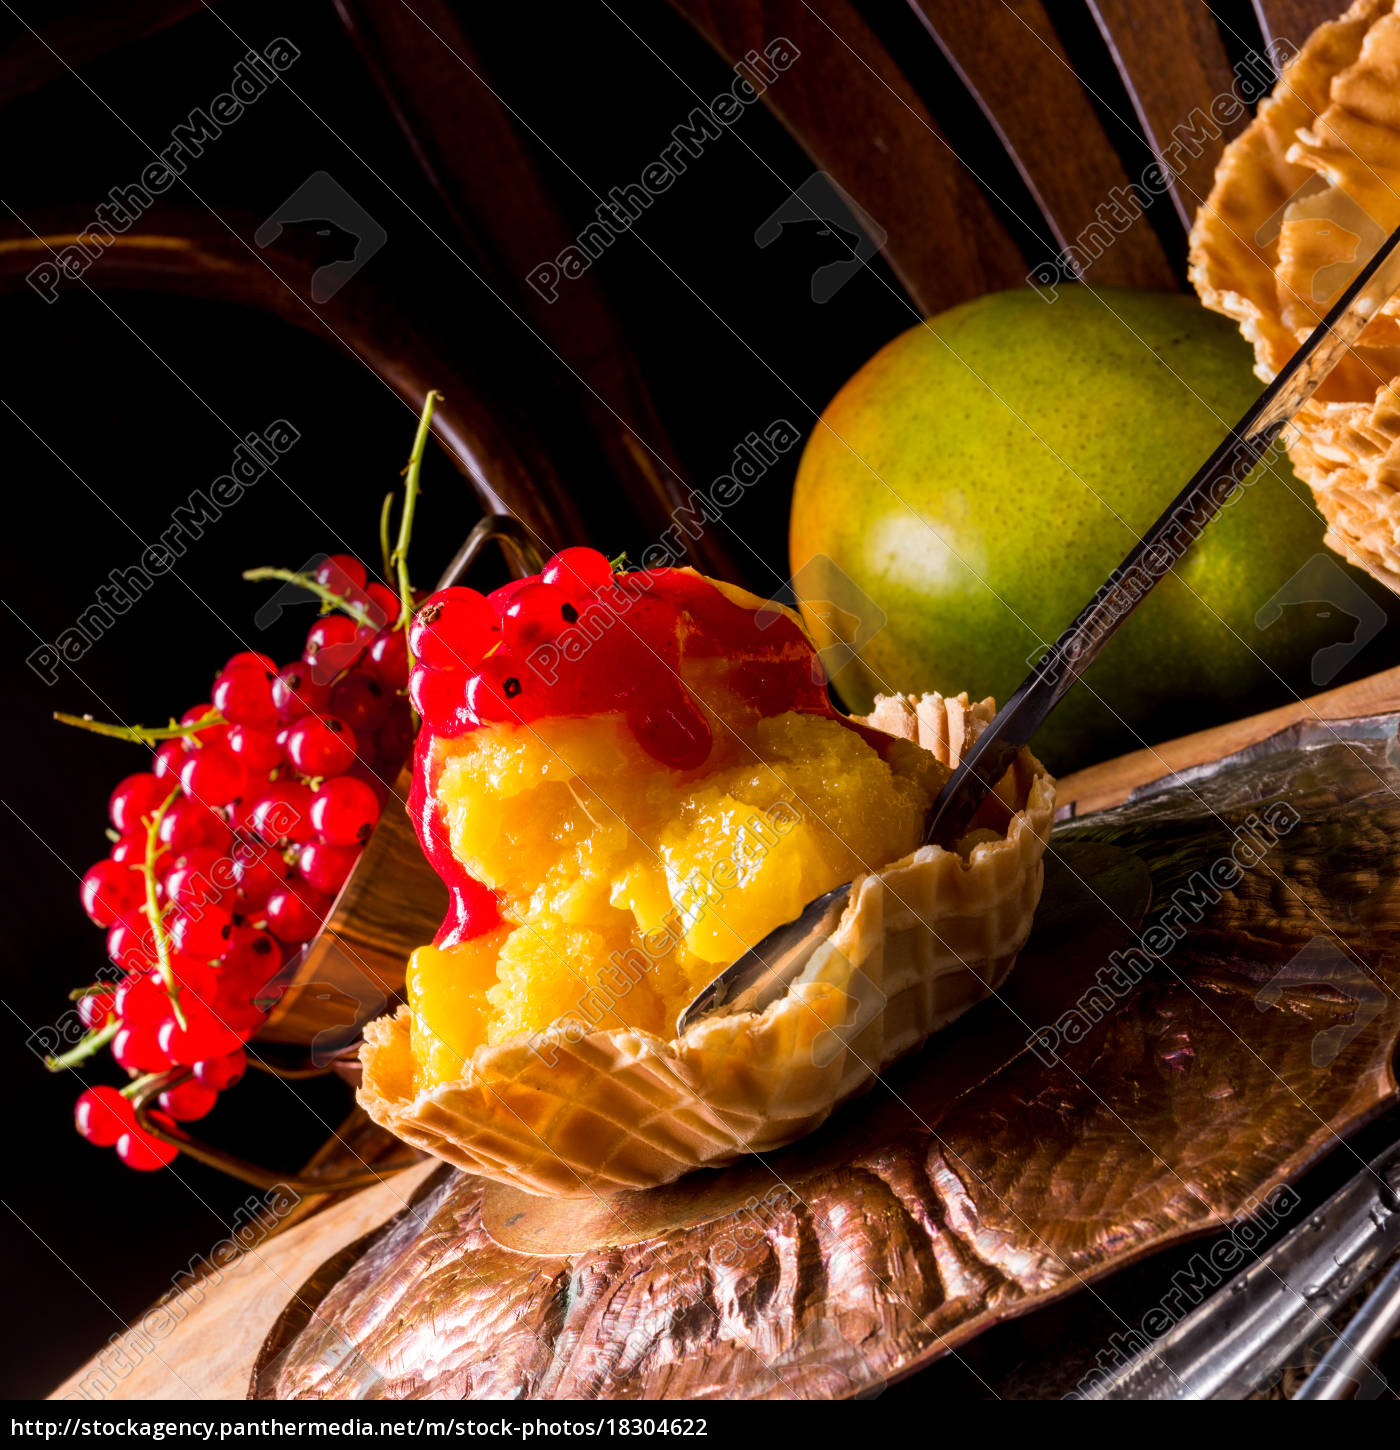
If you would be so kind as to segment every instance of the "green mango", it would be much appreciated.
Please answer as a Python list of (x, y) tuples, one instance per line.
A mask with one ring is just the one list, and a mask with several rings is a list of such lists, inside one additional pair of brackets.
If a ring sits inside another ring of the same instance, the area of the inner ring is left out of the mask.
[[(1029, 289), (987, 295), (914, 327), (885, 346), (837, 394), (803, 450), (792, 503), (790, 543), (794, 590), (847, 708), (865, 712), (876, 692), (937, 690), (1005, 700), (1263, 389), (1235, 326), (1186, 296), (1070, 285), (1051, 302)], [(1240, 491), (1125, 624), (1037, 737), (1036, 748), (1052, 769), (1062, 771), (1317, 691), (1352, 642), (1374, 634), (1391, 596), (1324, 548), (1322, 518), (1280, 445), (1253, 471)]]

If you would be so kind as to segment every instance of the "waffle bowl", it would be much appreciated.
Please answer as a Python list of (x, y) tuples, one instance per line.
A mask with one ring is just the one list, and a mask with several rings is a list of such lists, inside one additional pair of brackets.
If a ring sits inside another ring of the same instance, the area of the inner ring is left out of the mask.
[[(675, 1040), (619, 1029), (581, 1033), (565, 1022), (539, 1034), (476, 1048), (465, 1077), (414, 1092), (408, 1007), (365, 1028), (359, 1101), (371, 1118), (400, 1138), (473, 1173), (538, 1195), (578, 1198), (660, 1186), (693, 1169), (784, 1146), (819, 1126), (836, 1107), (872, 1084), (877, 1074), (1004, 983), (1028, 934), (1043, 883), (1043, 856), (1054, 812), (1054, 783), (1042, 765), (1024, 749), (997, 790), (1005, 825), (958, 852), (931, 845), (858, 880), (836, 931), (785, 995), (761, 1011), (704, 1019)], [(921, 744), (950, 769), (994, 715), (993, 702), (930, 696), (880, 699), (866, 724)]]
[[(1197, 214), (1190, 240), (1190, 278), (1205, 305), (1234, 319), (1255, 350), (1256, 372), (1266, 382), (1272, 379), (1387, 235), (1400, 223), (1400, 17), (1394, 0), (1358, 0), (1342, 17), (1318, 28), (1286, 68), (1252, 124), (1224, 150), (1210, 196)], [(1371, 321), (1353, 351), (1298, 413), (1286, 438), (1295, 470), (1309, 484), (1328, 525), (1326, 543), (1400, 593), (1400, 301), (1392, 298)]]

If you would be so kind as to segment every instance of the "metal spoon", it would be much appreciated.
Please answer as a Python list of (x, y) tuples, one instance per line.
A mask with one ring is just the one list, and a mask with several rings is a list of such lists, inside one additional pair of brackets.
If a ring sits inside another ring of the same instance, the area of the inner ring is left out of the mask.
[[(1397, 228), (1375, 254), (1312, 334), (1022, 683), (955, 770), (931, 808), (925, 842), (949, 846), (959, 839), (985, 799), (1044, 721), (1125, 620), (1188, 549), (1360, 335), (1368, 322), (1400, 285), (1400, 232)], [(852, 883), (847, 883), (812, 902), (796, 919), (778, 928), (722, 972), (688, 1004), (676, 1020), (678, 1036), (706, 1016), (761, 1008), (784, 993), (840, 919)]]

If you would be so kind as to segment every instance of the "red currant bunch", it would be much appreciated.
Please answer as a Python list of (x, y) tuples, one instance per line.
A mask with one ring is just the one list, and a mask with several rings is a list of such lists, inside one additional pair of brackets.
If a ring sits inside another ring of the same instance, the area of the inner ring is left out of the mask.
[(610, 610), (615, 579), (609, 560), (597, 550), (575, 546), (553, 556), (538, 575), (511, 582), (486, 596), (465, 588), (449, 588), (429, 597), (416, 611), (407, 640), (416, 663), (409, 685), (410, 699), (432, 733), (456, 736), (491, 721), (526, 721), (569, 707), (558, 685), (557, 665), (562, 657), (561, 636), (578, 630), (577, 648), (584, 648), (586, 616)]
[[(167, 1129), (203, 1118), (244, 1073), (247, 1043), (264, 1020), (279, 977), (318, 932), (368, 840), (413, 743), (406, 631), (398, 626), (399, 598), (349, 555), (332, 555), (317, 568), (313, 580), (358, 613), (324, 613), (308, 630), (300, 659), (280, 667), (265, 654), (240, 650), (217, 671), (207, 701), (186, 712), (177, 727), (136, 733), (154, 748), (152, 768), (121, 780), (109, 801), (112, 849), (82, 877), (80, 899), (89, 917), (107, 932), (111, 971), (80, 995), (75, 1012), (86, 1034), (72, 1060), (104, 1044), (131, 1079), (188, 1067), (191, 1075), (162, 1093), (154, 1119)], [(83, 1091), (74, 1110), (78, 1132), (136, 1169), (151, 1170), (172, 1162), (178, 1150), (138, 1125), (126, 1091), (101, 1085)]]

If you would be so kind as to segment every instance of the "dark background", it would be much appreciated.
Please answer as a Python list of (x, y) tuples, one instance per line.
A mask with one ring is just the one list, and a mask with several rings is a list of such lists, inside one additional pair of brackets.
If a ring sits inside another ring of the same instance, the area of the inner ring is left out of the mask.
[[(70, 1107), (80, 1085), (48, 1078), (24, 1039), (65, 1010), (65, 993), (97, 971), (104, 947), (77, 904), (77, 878), (105, 850), (106, 798), (117, 778), (145, 766), (139, 748), (82, 735), (50, 723), (53, 709), (154, 724), (205, 698), (216, 666), (238, 647), (294, 656), (307, 620), (259, 634), (252, 617), (266, 590), (240, 581), (240, 570), (341, 549), (376, 558), (378, 505), (407, 457), (415, 414), (324, 331), (291, 329), (229, 306), (67, 285), (51, 307), (25, 291), (0, 298), (0, 445), (7, 475), (3, 565), (7, 675), (3, 833), (7, 895), (4, 978), (8, 1131), (3, 1271), (11, 1350), (0, 1362), (0, 1391), (41, 1395), (167, 1287), (172, 1274), (219, 1241), (251, 1189), (184, 1160), (160, 1175), (137, 1175), (73, 1134)], [(137, 180), (150, 155), (138, 137), (159, 138), (225, 85), (245, 45), (285, 34), (302, 50), (290, 83), (266, 95), (198, 160), (169, 195), (183, 204), (262, 219), (312, 171), (327, 170), (387, 229), (388, 242), (361, 274), (366, 284), (391, 280), (456, 338), (459, 352), (544, 434), (557, 431), (571, 379), (469, 275), (450, 244), (452, 230), (329, 4), (290, 6), (238, 0), (56, 78), (0, 108), (0, 226), (41, 228), (46, 208), (100, 199), (112, 186)], [(743, 435), (783, 416), (803, 431), (859, 362), (916, 320), (878, 261), (818, 310), (807, 295), (811, 268), (791, 249), (754, 247), (753, 230), (812, 165), (764, 109), (754, 106), (644, 217), (645, 246), (624, 238), (597, 264), (691, 479), (705, 482), (724, 470)], [(536, 155), (574, 229), (592, 216), (590, 193), (634, 179), (696, 102), (727, 87), (732, 73), (683, 22), (658, 2), (616, 5), (474, 6), (473, 30), (499, 90), (563, 160)], [(21, 663), (34, 646), (69, 627), (113, 567), (133, 563), (185, 496), (226, 469), (237, 437), (283, 416), (302, 434), (273, 477), (262, 480), (72, 669), (48, 689)], [(299, 1164), (349, 1108), (349, 1090), (334, 1084), (304, 1090), (257, 1078), (227, 1097), (206, 1124), (209, 1137), (276, 1165)], [(785, 526), (795, 453), (782, 461), (726, 523), (753, 587), (771, 593), (785, 580)], [(466, 484), (438, 452), (428, 459), (414, 555), (415, 578), (431, 581), (479, 515)], [(977, 145), (979, 122), (946, 104), (934, 112), (954, 137)], [(952, 94), (931, 54), (921, 85), (932, 102)], [(903, 5), (865, 7), (882, 29), (911, 24)], [(37, 26), (63, 7), (18, 0), (13, 11)], [(585, 499), (604, 485), (585, 461), (573, 483)], [(26, 33), (9, 6), (0, 12), (0, 44)], [(614, 548), (638, 545), (619, 516)], [(115, 1080), (104, 1056), (89, 1080)]]

